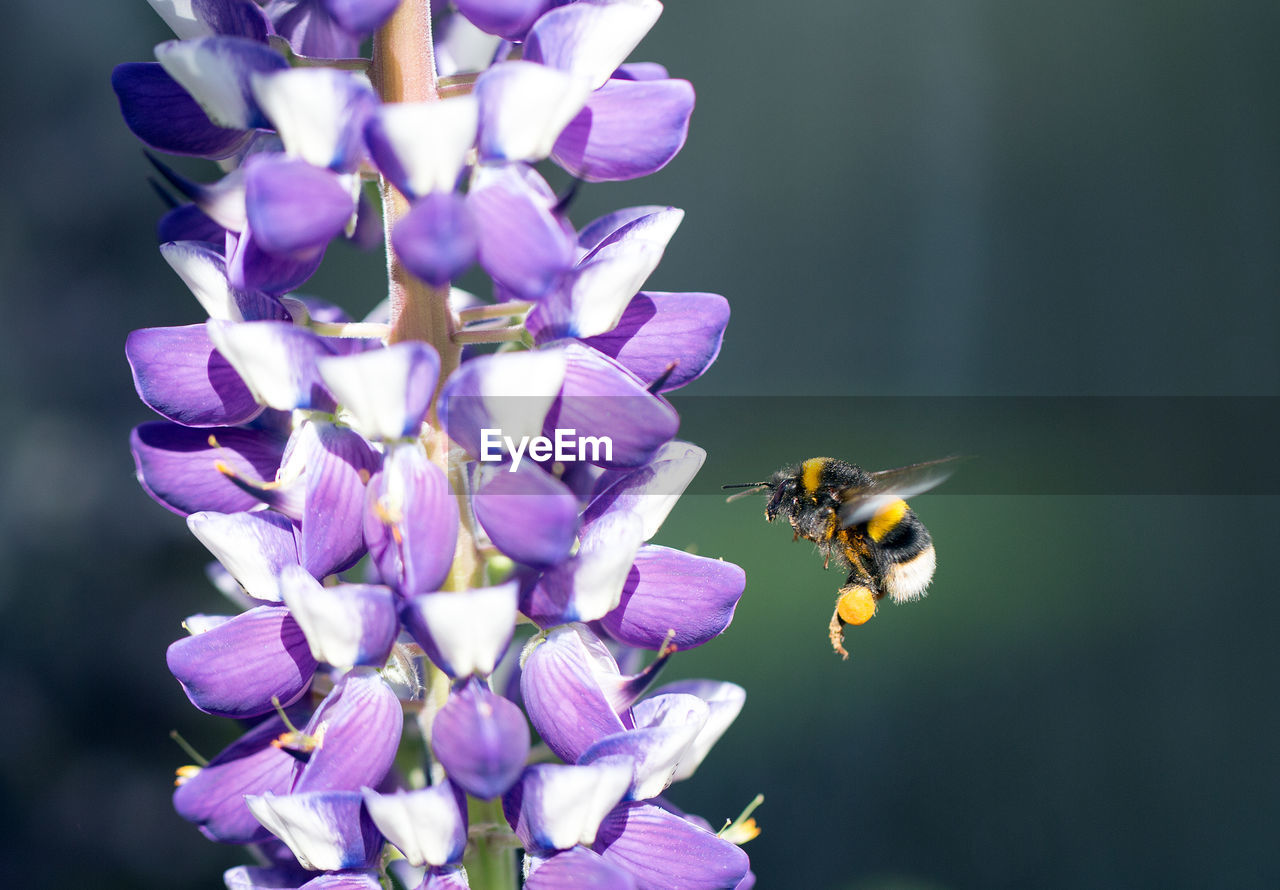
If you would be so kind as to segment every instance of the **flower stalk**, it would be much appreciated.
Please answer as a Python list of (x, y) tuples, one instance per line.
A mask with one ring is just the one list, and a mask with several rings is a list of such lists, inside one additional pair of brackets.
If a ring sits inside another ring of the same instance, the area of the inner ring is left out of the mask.
[[(418, 340), (431, 344), (441, 356), (441, 383), (459, 363), (461, 347), (453, 342), (456, 324), (449, 306), (449, 287), (432, 285), (409, 272), (392, 246), (391, 234), (398, 222), (410, 211), (410, 201), (384, 175), (380, 181), (387, 260), (390, 314), (389, 343)], [(390, 17), (374, 34), (371, 79), (383, 104), (439, 101), (432, 32), (430, 0), (402, 0)]]

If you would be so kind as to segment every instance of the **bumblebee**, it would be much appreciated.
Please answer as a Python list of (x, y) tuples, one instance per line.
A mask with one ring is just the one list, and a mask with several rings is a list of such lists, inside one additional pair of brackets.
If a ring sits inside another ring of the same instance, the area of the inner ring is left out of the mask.
[(828, 630), (834, 652), (848, 659), (842, 638), (845, 625), (861, 625), (873, 618), (879, 601), (886, 595), (897, 604), (922, 598), (936, 570), (936, 556), (930, 533), (903, 499), (933, 488), (949, 476), (958, 458), (948, 458), (870, 473), (853, 464), (833, 458), (819, 457), (779, 470), (767, 481), (726, 485), (724, 489), (747, 489), (730, 497), (730, 501), (758, 492), (770, 493), (764, 516), (771, 522), (784, 515), (794, 530), (793, 540), (801, 538), (814, 542), (824, 557), (824, 569), (833, 558), (851, 569), (844, 585), (840, 588)]

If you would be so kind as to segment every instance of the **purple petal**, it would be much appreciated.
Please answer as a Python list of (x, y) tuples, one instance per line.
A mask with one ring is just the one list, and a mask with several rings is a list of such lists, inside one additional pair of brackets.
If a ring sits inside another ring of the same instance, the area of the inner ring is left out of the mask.
[(641, 205), (621, 209), (600, 217), (583, 227), (578, 236), (578, 244), (581, 254), (585, 257), (606, 241), (614, 241), (621, 234), (628, 230), (631, 224), (640, 220), (653, 217), (676, 209), (669, 206), (657, 205)]
[(513, 560), (530, 566), (547, 567), (559, 563), (568, 557), (579, 527), (577, 498), (565, 484), (535, 465), (524, 464), (514, 471), (505, 466), (498, 468), (473, 496), (472, 503), (476, 518), (495, 546)]
[(603, 674), (605, 684), (614, 681), (621, 676), (612, 657), (600, 641), (583, 625), (574, 624), (552, 629), (527, 655), (521, 676), (521, 691), (531, 722), (543, 740), (562, 760), (572, 763), (595, 741), (626, 729), (597, 674)]
[(409, 341), (346, 356), (318, 359), (317, 366), (324, 384), (351, 416), (351, 426), (371, 441), (418, 437), (438, 381), (440, 361), (434, 347), (422, 342)]
[(569, 560), (543, 573), (535, 585), (521, 600), (521, 611), (541, 628), (574, 621), (593, 621), (602, 617), (617, 606), (638, 548), (642, 542), (643, 525), (640, 517), (620, 511), (604, 519), (584, 531), (580, 548)]
[(246, 223), (243, 231), (235, 241), (228, 258), (228, 279), (234, 287), (249, 290), (256, 290), (278, 295), (294, 290), (308, 280), (316, 271), (324, 257), (325, 249), (323, 245), (299, 252), (286, 254), (276, 254), (266, 251), (256, 240), (252, 227)]
[(555, 401), (564, 381), (566, 364), (565, 352), (550, 349), (479, 356), (465, 363), (450, 376), (441, 391), (437, 407), (441, 421), (452, 440), (469, 454), (483, 460), (500, 460), (501, 454), (491, 457), (484, 454), (482, 430), (496, 430), (515, 441), (542, 433), (547, 412)]
[(239, 425), (256, 417), (262, 410), (227, 360), (215, 351), (203, 324), (184, 327), (143, 329), (132, 332), (126, 340), (126, 353), (138, 393), (143, 402), (166, 418), (186, 426), (202, 427)]
[(479, 29), (489, 34), (497, 35), (507, 40), (516, 41), (522, 40), (531, 25), (553, 5), (551, 0), (456, 0), (455, 5), (460, 13)]
[(325, 7), (334, 20), (345, 30), (354, 34), (367, 34), (372, 32), (386, 21), (397, 7), (399, 0), (323, 0)]
[(313, 656), (319, 661), (344, 669), (359, 665), (381, 668), (385, 665), (399, 630), (393, 594), (388, 588), (374, 585), (352, 584), (322, 585), (300, 566), (294, 565), (282, 571), (279, 587), (282, 597), (305, 634)]
[[(617, 253), (619, 249), (641, 244), (648, 244), (664, 249), (684, 219), (684, 212), (679, 208), (668, 206), (650, 208), (629, 208), (630, 211), (646, 210), (624, 221), (625, 211), (602, 219), (615, 220), (620, 223), (616, 229), (605, 233), (586, 255), (586, 259)], [(579, 236), (581, 244), (587, 229)]]
[(580, 756), (579, 763), (590, 764), (602, 759), (625, 758), (633, 765), (632, 779), (627, 794), (629, 800), (648, 799), (660, 794), (671, 782), (678, 766), (689, 753), (696, 738), (705, 726), (709, 716), (709, 707), (694, 695), (671, 694), (639, 703), (633, 711), (637, 728), (598, 740)]
[(454, 592), (425, 593), (411, 597), (402, 605), (401, 614), (406, 628), (436, 666), (455, 679), (476, 673), (487, 676), (492, 673), (512, 639), (517, 615), (516, 582), (511, 582), (502, 586)]
[(656, 651), (669, 641), (682, 650), (697, 647), (717, 636), (728, 627), (745, 586), (745, 573), (739, 566), (721, 560), (711, 559), (660, 546), (651, 545), (640, 548), (623, 589), (620, 604), (600, 621), (612, 637), (629, 645)]
[[(263, 12), (252, 0), (192, 0), (191, 8), (195, 18), (213, 34), (242, 37), (266, 44), (270, 28)], [(166, 9), (172, 10), (172, 5), (161, 2), (151, 3), (172, 27), (174, 23), (165, 14)], [(187, 39), (204, 35), (199, 33), (184, 33), (175, 26), (175, 32), (179, 38)]]
[(422, 197), (393, 229), (391, 239), (396, 252), (404, 264), (413, 274), (434, 285), (442, 286), (461, 275), (475, 262), (477, 255), (477, 234), (469, 205), (465, 196), (452, 192), (435, 192)]
[(588, 79), (593, 89), (600, 87), (626, 58), (654, 24), (662, 11), (662, 4), (656, 0), (582, 0), (551, 11), (541, 17), (529, 31), (523, 57)]
[(267, 794), (247, 797), (248, 806), (258, 820), (288, 845), (305, 869), (330, 871), (367, 868), (377, 863), (383, 840), (364, 810), (361, 794), (354, 791), (319, 791), (284, 795)]
[(277, 155), (254, 156), (245, 163), (246, 211), (256, 239), (261, 248), (270, 253), (292, 253), (323, 246), (343, 232), (356, 209), (356, 201), (347, 185), (334, 173), (306, 162)]
[(616, 326), (607, 333), (584, 339), (584, 343), (616, 360), (648, 385), (666, 377), (661, 387), (663, 392), (679, 388), (698, 378), (714, 361), (718, 355), (729, 318), (729, 305), (722, 296), (706, 293), (677, 293), (641, 292), (631, 300)]
[(695, 97), (692, 85), (684, 80), (635, 81), (612, 79), (588, 98), (585, 108), (565, 127), (556, 142), (551, 157), (565, 170), (588, 182), (628, 180), (648, 175), (662, 168), (680, 151), (686, 140)]
[(274, 27), (276, 33), (288, 41), (293, 51), (299, 56), (325, 59), (352, 58), (359, 55), (361, 39), (340, 26), (326, 10), (323, 0), (269, 0), (265, 10)]
[(359, 195), (358, 206), (354, 228), (345, 235), (348, 241), (360, 249), (368, 251), (382, 246), (384, 242), (384, 232), (380, 209), (374, 203), (363, 189)]
[(448, 575), (454, 556), (459, 524), (459, 510), (444, 471), (430, 461), (419, 443), (390, 446), (385, 455), (382, 468), (369, 482), (363, 522), (364, 539), (380, 577), (404, 596), (438, 590)]
[(665, 890), (675, 884), (688, 890), (731, 890), (744, 878), (749, 866), (748, 858), (739, 847), (656, 806), (634, 803), (621, 805), (605, 819), (593, 848), (607, 861), (626, 869), (635, 877), (639, 890)]
[(465, 797), (458, 787), (447, 780), (442, 784), (418, 790), (384, 795), (367, 788), (362, 791), (366, 806), (374, 822), (390, 843), (400, 850), (413, 866), (441, 866), (461, 861), (466, 844), (468, 823)]
[(183, 176), (148, 153), (147, 160), (179, 194), (189, 199), (207, 215), (225, 229), (231, 232), (240, 232), (245, 226), (243, 173), (238, 167), (217, 181), (208, 184), (200, 183)]
[(522, 298), (536, 299), (546, 293), (573, 264), (574, 248), (572, 238), (554, 212), (555, 197), (536, 173), (519, 165), (505, 165), (497, 169), (483, 168), (478, 172), (467, 199), (477, 228), (479, 260), (486, 271), (505, 288)]
[(187, 241), (205, 242), (221, 245), (225, 242), (226, 230), (206, 215), (196, 204), (188, 203), (175, 207), (162, 216), (157, 225), (156, 237), (158, 243), (163, 244), (170, 242)]
[(596, 485), (601, 492), (591, 502), (583, 514), (583, 523), (587, 525), (614, 511), (629, 511), (639, 515), (643, 518), (645, 540), (651, 539), (705, 460), (706, 452), (695, 444), (673, 441), (661, 447), (649, 464), (628, 473), (614, 472), (602, 476)]
[(599, 226), (624, 219), (628, 210), (597, 221), (579, 236), (579, 244), (602, 235), (554, 291), (535, 308), (526, 324), (539, 344), (561, 337), (587, 337), (606, 333), (617, 325), (629, 303), (659, 263), (667, 244), (685, 215), (677, 207), (658, 208), (626, 220), (615, 230), (605, 233)]
[(323, 874), (301, 885), (297, 890), (383, 890), (383, 886), (375, 869), (340, 872)]
[(404, 716), (396, 695), (378, 674), (367, 669), (357, 668), (343, 677), (323, 701), (307, 725), (305, 734), (320, 738), (320, 743), (305, 763), (298, 765), (293, 791), (355, 790), (364, 787), (376, 787), (389, 771), (400, 742)]
[(189, 428), (166, 422), (153, 422), (140, 425), (132, 432), (131, 443), (139, 480), (144, 490), (165, 507), (182, 516), (201, 511), (232, 513), (251, 509), (259, 503), (258, 499), (240, 489), (220, 468), (261, 483), (274, 477), (282, 457), (285, 441), (272, 431), (225, 429), (214, 431)]
[(340, 172), (354, 172), (364, 157), (363, 131), (366, 121), (378, 102), (367, 79), (353, 72), (324, 67), (301, 67), (257, 76), (252, 79), (253, 95), (278, 132), (288, 154), (318, 167)]
[(577, 343), (570, 343), (565, 346), (567, 362), (565, 378), (561, 396), (548, 414), (542, 435), (554, 436), (556, 429), (577, 431), (569, 435), (609, 438), (612, 444), (610, 455), (589, 459), (592, 464), (609, 468), (639, 466), (651, 460), (662, 446), (674, 438), (679, 422), (678, 414), (667, 402), (647, 392), (643, 384), (619, 365), (594, 350)]
[(412, 200), (436, 191), (453, 191), (477, 135), (479, 106), (473, 94), (434, 101), (393, 103), (380, 106), (366, 123), (364, 135), (370, 153), (381, 173)]
[(193, 39), (217, 34), (249, 38), (263, 43), (267, 42), (268, 25), (265, 17), (252, 0), (189, 0), (184, 5), (169, 0), (149, 0), (150, 4), (180, 39)]
[(651, 722), (651, 717), (644, 712), (654, 702), (667, 695), (676, 693), (694, 695), (706, 703), (709, 709), (707, 722), (695, 739), (688, 753), (683, 757), (672, 778), (675, 782), (690, 777), (715, 743), (724, 733), (740, 712), (745, 702), (745, 690), (733, 683), (696, 679), (675, 682), (659, 688), (652, 697), (637, 704), (634, 709), (637, 722)]
[(629, 872), (608, 862), (591, 850), (577, 847), (554, 854), (533, 867), (524, 885), (527, 890), (636, 890), (636, 882)]
[(199, 634), (175, 641), (167, 651), (168, 666), (194, 705), (206, 713), (237, 718), (258, 716), (273, 710), (273, 696), (285, 707), (297, 700), (308, 689), (317, 665), (307, 648), (306, 638), (286, 608), (276, 606), (260, 606)]
[(473, 796), (488, 800), (503, 794), (519, 777), (529, 754), (530, 736), (524, 715), (516, 705), (490, 691), (483, 679), (472, 678), (455, 689), (435, 719), (432, 728), (432, 750), (451, 779)]
[(299, 565), (292, 523), (280, 514), (268, 510), (227, 514), (211, 512), (192, 513), (186, 520), (192, 532), (249, 595), (258, 600), (277, 602), (281, 599), (278, 577), (286, 567)]
[(159, 63), (127, 63), (116, 66), (112, 74), (112, 86), (117, 95), (122, 115), (129, 129), (148, 146), (170, 154), (222, 159), (233, 155), (250, 139), (251, 131), (244, 129), (228, 129), (214, 124), (188, 92), (167, 73)]
[(316, 367), (316, 360), (334, 354), (325, 339), (290, 322), (262, 322), (246, 323), (226, 322), (212, 319), (206, 323), (211, 341), (237, 372), (259, 403), (283, 411), (302, 409), (332, 411), (335, 406), (333, 399), (324, 389)]
[(465, 869), (460, 866), (443, 866), (428, 869), (421, 883), (415, 890), (469, 890), (470, 886)]
[(476, 81), (475, 92), (480, 104), (479, 136), (477, 146), (481, 162), (506, 161), (539, 161), (550, 155), (560, 133), (579, 113), (588, 97), (590, 86), (585, 80), (546, 66), (524, 61), (501, 62), (489, 68)]
[(288, 856), (290, 863), (280, 863), (270, 867), (256, 866), (241, 866), (226, 870), (223, 874), (223, 879), (226, 890), (294, 890), (307, 880), (310, 873), (297, 864), (297, 860), (285, 846), (264, 830), (268, 839), (265, 845), (281, 847)]
[(223, 127), (243, 130), (271, 126), (254, 99), (250, 85), (253, 75), (286, 69), (289, 65), (284, 58), (264, 44), (244, 38), (215, 36), (191, 40), (180, 40), (161, 43), (155, 49), (157, 59), (168, 74), (191, 94), (213, 123)]
[(621, 757), (585, 766), (542, 764), (527, 767), (518, 783), (503, 797), (504, 813), (526, 850), (541, 851), (565, 849), (594, 842), (599, 824), (611, 809), (621, 801), (631, 782), (632, 768), (628, 758)]
[(619, 323), (626, 307), (661, 259), (664, 245), (635, 242), (587, 258), (562, 279), (560, 286), (537, 306), (529, 316), (527, 327), (536, 342), (542, 343), (566, 337), (588, 337), (610, 331)]
[(225, 843), (251, 843), (267, 839), (270, 835), (253, 816), (244, 801), (245, 794), (286, 793), (293, 779), (295, 760), (291, 753), (270, 743), (288, 730), (279, 716), (273, 716), (252, 729), (178, 786), (173, 797), (174, 808), (181, 817), (195, 824), (209, 840)]
[(665, 79), (669, 77), (668, 71), (662, 64), (651, 62), (623, 63), (612, 75), (613, 79), (620, 79), (634, 81), (649, 81)]
[(299, 539), (299, 555), (303, 566), (318, 579), (344, 570), (355, 564), (364, 554), (364, 515), (367, 495), (365, 485), (379, 465), (378, 456), (359, 435), (352, 430), (329, 422), (316, 420), (306, 422), (294, 435), (291, 454), (285, 461), (286, 470), (292, 458), (298, 460), (304, 468), (305, 508)]

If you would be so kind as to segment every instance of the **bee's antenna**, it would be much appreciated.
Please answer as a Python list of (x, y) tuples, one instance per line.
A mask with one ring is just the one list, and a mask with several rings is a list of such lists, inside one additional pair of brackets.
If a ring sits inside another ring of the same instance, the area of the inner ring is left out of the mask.
[(729, 496), (726, 500), (727, 503), (772, 488), (771, 482), (765, 481), (764, 482), (742, 483), (728, 484), (722, 485), (722, 490), (737, 489), (746, 489)]

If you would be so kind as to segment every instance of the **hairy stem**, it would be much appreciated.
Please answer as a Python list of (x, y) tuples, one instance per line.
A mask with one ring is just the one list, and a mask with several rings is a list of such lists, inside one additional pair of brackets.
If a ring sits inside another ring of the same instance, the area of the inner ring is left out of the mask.
[[(381, 186), (387, 254), (391, 328), (388, 341), (421, 340), (434, 345), (441, 358), (441, 382), (459, 364), (460, 348), (452, 342), (455, 324), (448, 302), (450, 288), (432, 286), (410, 274), (400, 261), (392, 246), (390, 236), (395, 224), (409, 211), (409, 201), (383, 177)], [(371, 77), (383, 103), (435, 101), (440, 98), (436, 79), (429, 0), (402, 0), (392, 17), (374, 34)]]

